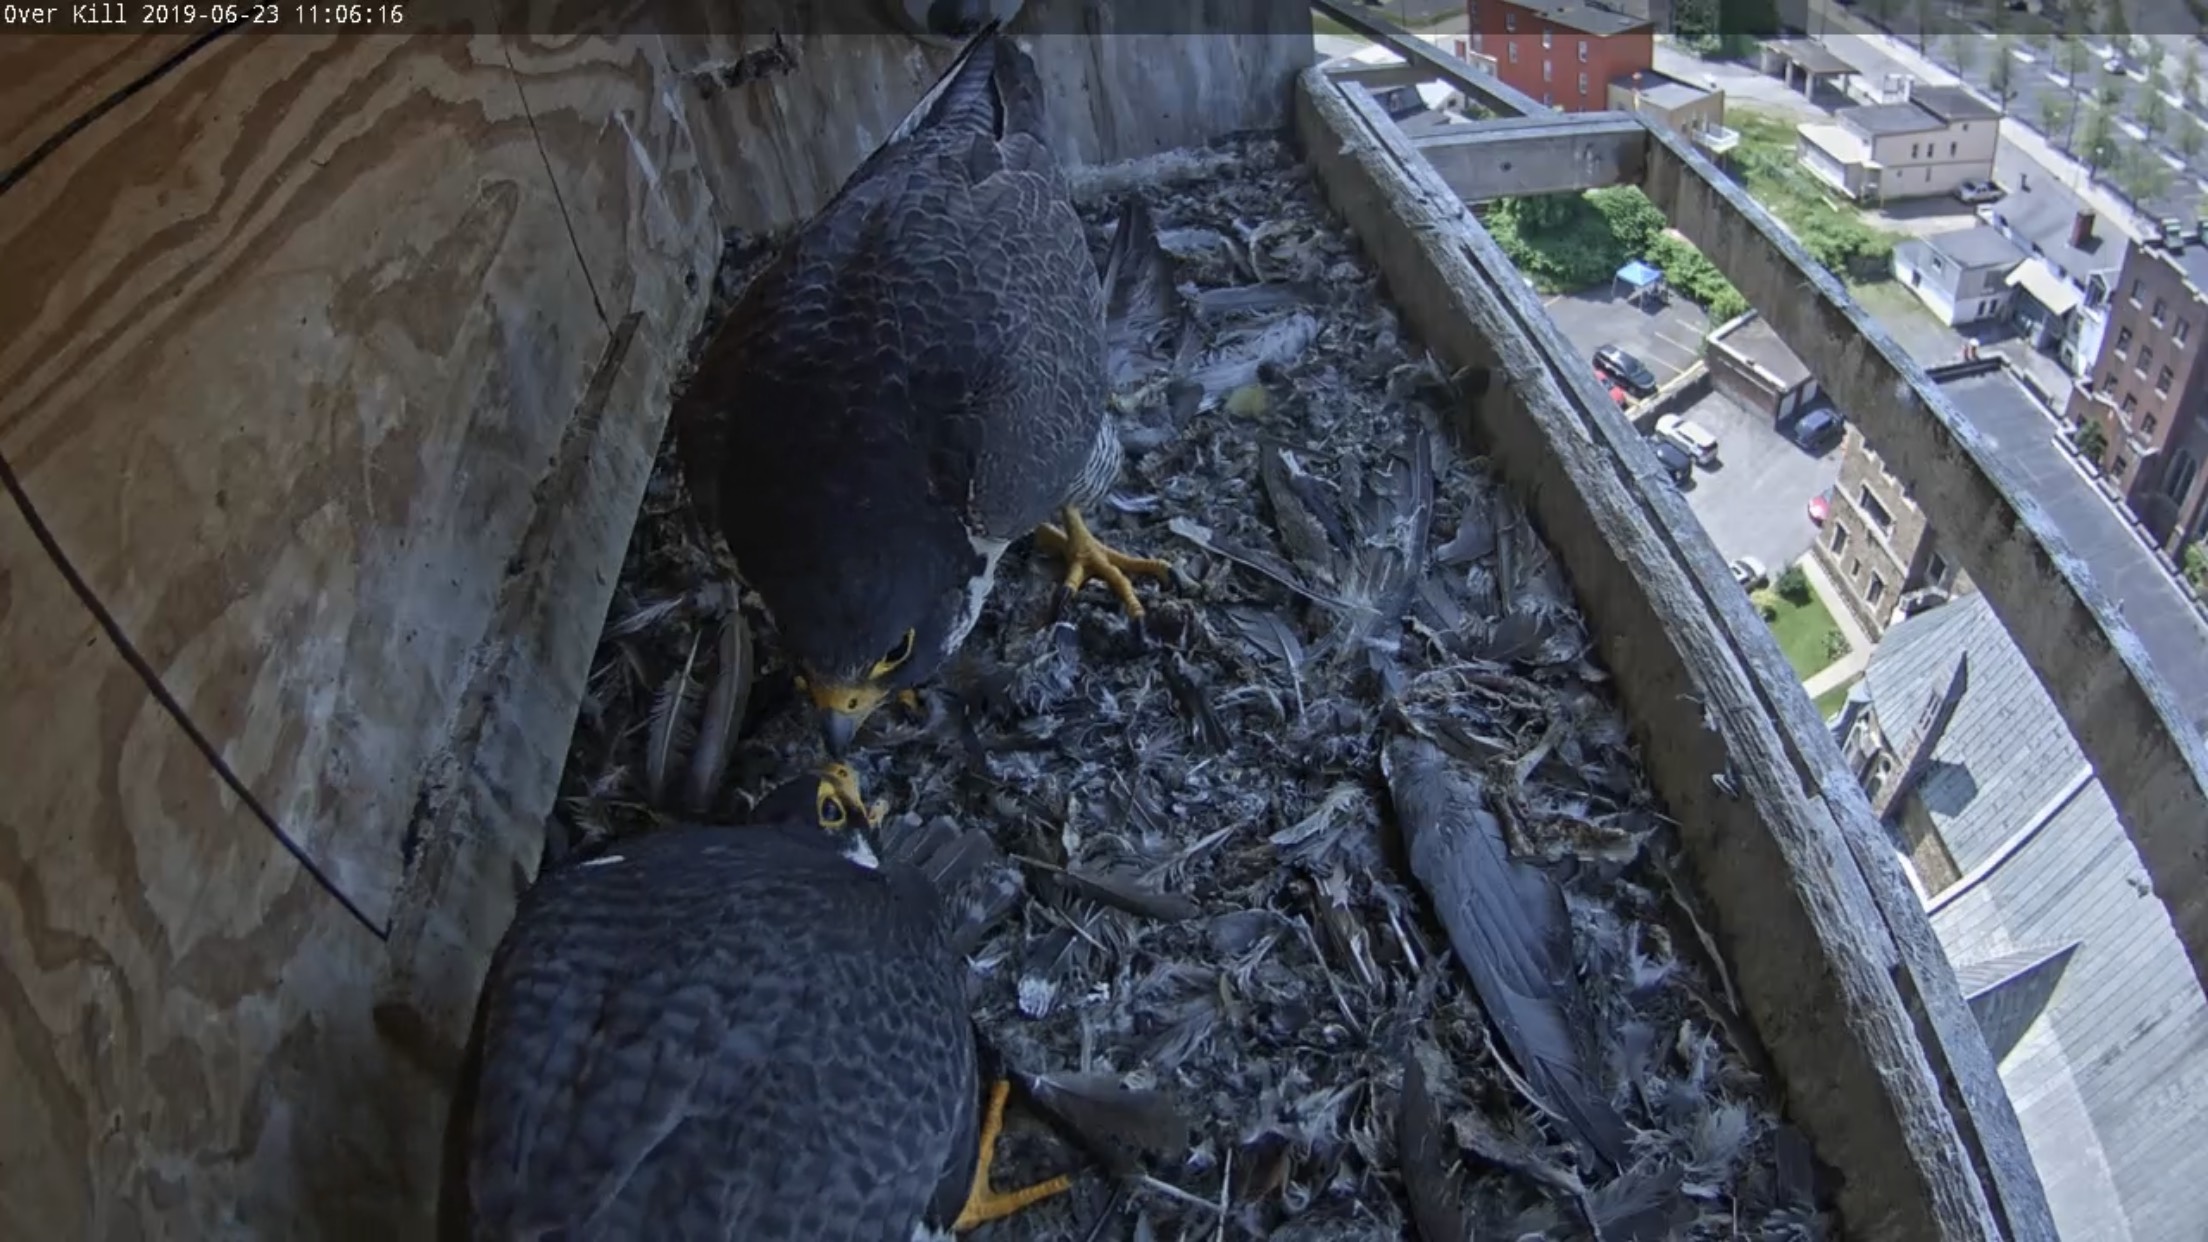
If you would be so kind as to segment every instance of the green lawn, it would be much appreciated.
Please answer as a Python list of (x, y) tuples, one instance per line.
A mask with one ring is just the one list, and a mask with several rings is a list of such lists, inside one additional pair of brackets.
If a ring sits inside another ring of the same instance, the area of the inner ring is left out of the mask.
[(1847, 651), (1843, 640), (1835, 645), (1831, 637), (1839, 634), (1838, 628), (1822, 602), (1812, 593), (1807, 604), (1797, 605), (1773, 593), (1768, 597), (1778, 614), (1768, 623), (1796, 675), (1805, 680), (1827, 667)]
[(1813, 701), (1821, 719), (1829, 720), (1838, 713), (1854, 686), (1861, 679), (1857, 678), (1835, 687)]

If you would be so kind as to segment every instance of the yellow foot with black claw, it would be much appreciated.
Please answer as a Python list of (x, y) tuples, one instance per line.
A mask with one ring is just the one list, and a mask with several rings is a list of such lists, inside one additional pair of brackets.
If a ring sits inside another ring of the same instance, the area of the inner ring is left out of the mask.
[(1092, 578), (1105, 583), (1113, 592), (1130, 618), (1139, 621), (1145, 610), (1130, 579), (1130, 574), (1169, 580), (1172, 568), (1166, 560), (1129, 555), (1107, 546), (1091, 532), (1076, 509), (1064, 509), (1065, 528), (1045, 523), (1036, 533), (1042, 546), (1068, 561), (1063, 584), (1068, 593), (1076, 591)]
[(1070, 1189), (1071, 1177), (1061, 1175), (1016, 1191), (998, 1192), (990, 1186), (990, 1174), (1003, 1123), (1003, 1114), (1009, 1099), (1010, 1082), (1001, 1080), (993, 1084), (980, 1133), (979, 1153), (968, 1200), (954, 1225), (954, 1231), (964, 1232), (1005, 1217)]

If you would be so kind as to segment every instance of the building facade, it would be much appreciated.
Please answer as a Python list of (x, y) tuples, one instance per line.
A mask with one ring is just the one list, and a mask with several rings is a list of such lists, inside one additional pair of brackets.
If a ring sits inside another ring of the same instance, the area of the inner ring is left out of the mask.
[(2073, 425), (2092, 424), (2099, 428), (2100, 470), (2154, 539), (2175, 557), (2188, 543), (2208, 536), (2208, 482), (2201, 478), (2208, 455), (2208, 355), (2201, 338), (2208, 330), (2208, 225), (2189, 235), (2175, 231), (2142, 239), (2130, 247), (2110, 301), (2110, 320), (2097, 363), (2072, 392), (2067, 413)]
[(1703, 355), (1714, 386), (1781, 425), (1814, 404), (1819, 394), (1818, 384), (1804, 363), (1789, 349), (1761, 316), (1751, 311), (1711, 331)]
[(1576, 2), (1536, 3), (1531, 0), (1468, 0), (1466, 7), (1472, 52), (1493, 61), (1496, 75), (1506, 83), (1547, 105), (1569, 113), (1609, 110), (1612, 81), (1653, 70), (1654, 26), (1647, 18)]
[(1943, 324), (1959, 326), (2008, 315), (2015, 295), (2007, 278), (2026, 258), (2025, 252), (1999, 230), (1982, 224), (1969, 229), (1947, 231), (1909, 239), (1894, 247), (1893, 261), (1895, 278), (1914, 293)]
[(2022, 151), (2009, 148), (1997, 156), (1995, 181), (2007, 192), (2000, 201), (1979, 207), (1979, 218), (2031, 253), (2009, 278), (2016, 291), (2010, 315), (2036, 349), (2057, 359), (2071, 376), (2084, 377), (2097, 364), (2105, 337), (2110, 297), (2127, 255), (2128, 239)]
[(1833, 123), (1804, 123), (1798, 126), (1797, 157), (1808, 171), (1838, 191), (1858, 201), (1875, 202), (1949, 194), (1965, 182), (1993, 179), (2001, 114), (1961, 88), (1911, 86), (1908, 101), (1846, 108), (1835, 114)]
[[(1964, 570), (1943, 552), (1924, 514), (1852, 424), (1844, 434), (1839, 478), (1826, 495), (1827, 517), (1812, 546), (1812, 554), (1840, 592), (1840, 602), (1873, 638), (1918, 608), (1975, 590)], [(1982, 381), (1989, 377), (2016, 387), (2018, 399), (2028, 399), (1998, 356), (1930, 369), (1936, 382)]]

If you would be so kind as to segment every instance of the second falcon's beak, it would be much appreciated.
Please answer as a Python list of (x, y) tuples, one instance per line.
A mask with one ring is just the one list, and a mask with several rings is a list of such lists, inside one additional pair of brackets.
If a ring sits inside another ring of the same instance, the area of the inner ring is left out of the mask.
[(826, 752), (830, 757), (841, 758), (847, 755), (861, 721), (859, 717), (828, 709), (822, 715), (823, 738)]

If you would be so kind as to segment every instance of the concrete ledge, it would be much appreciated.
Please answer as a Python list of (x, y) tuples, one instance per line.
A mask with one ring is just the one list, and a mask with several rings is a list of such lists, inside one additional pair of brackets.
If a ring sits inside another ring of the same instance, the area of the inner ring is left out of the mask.
[(1649, 129), (1629, 113), (1598, 113), (1488, 121), (1415, 137), (1413, 143), (1445, 181), (1467, 204), (1512, 196), (1582, 190), (1640, 181), (1646, 164)]
[(1297, 131), (1323, 188), (1374, 257), (1408, 323), (1446, 365), (1487, 380), (1460, 429), (1479, 441), (1526, 503), (1570, 575), (1642, 745), (1651, 778), (1677, 821), (1745, 1005), (1784, 1085), (1790, 1114), (1841, 1178), (1837, 1202), (1852, 1236), (1887, 1239), (2053, 1239), (2054, 1229), (2014, 1115), (1945, 960), (1891, 850), (1870, 851), (1882, 837), (1857, 786), (1769, 634), (1652, 458), (1468, 209), (1358, 87), (1343, 88), (1316, 71), (1303, 76), (1297, 100)]
[(1508, 117), (1551, 114), (1551, 110), (1524, 93), (1450, 55), (1362, 5), (1336, 0), (1310, 0), (1310, 7), (1334, 21), (1401, 54), (1410, 65), (1420, 66), (1429, 71), (1417, 80), (1442, 79), (1466, 93), (1467, 98), (1493, 114)]
[(1754, 201), (1675, 135), (1652, 132), (1645, 189), (1671, 222), (1714, 262), (1807, 365), (1865, 435), (1987, 599), (2058, 708), (2114, 805), (2204, 986), (2208, 986), (2208, 753), (2123, 619), (2032, 498), (2015, 493), (1991, 468), (1992, 453), (1923, 369)]

